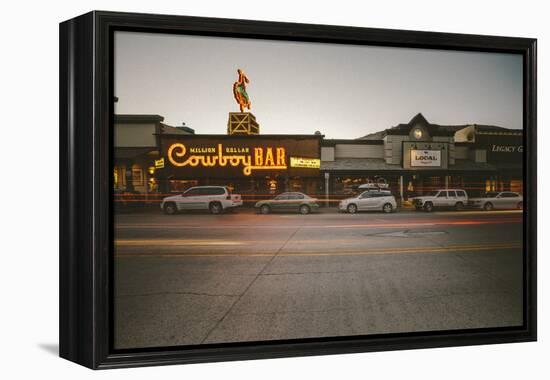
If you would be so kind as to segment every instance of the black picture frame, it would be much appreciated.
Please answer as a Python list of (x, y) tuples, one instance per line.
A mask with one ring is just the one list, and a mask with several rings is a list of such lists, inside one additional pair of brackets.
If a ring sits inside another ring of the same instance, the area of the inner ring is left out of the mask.
[[(424, 32), (225, 19), (93, 11), (60, 24), (60, 251), (60, 356), (93, 369), (283, 357), (469, 345), (535, 341), (537, 336), (536, 269), (536, 127), (537, 121), (536, 94), (536, 39)], [(420, 333), (390, 334), (355, 337), (308, 339), (285, 341), (262, 342), (116, 351), (112, 349), (111, 333), (112, 323), (112, 286), (111, 177), (113, 102), (113, 35), (114, 31), (131, 31), (313, 42), (468, 51), (512, 53), (522, 54), (524, 66), (523, 117), (525, 205), (524, 222), (524, 325), (518, 328), (498, 328)]]

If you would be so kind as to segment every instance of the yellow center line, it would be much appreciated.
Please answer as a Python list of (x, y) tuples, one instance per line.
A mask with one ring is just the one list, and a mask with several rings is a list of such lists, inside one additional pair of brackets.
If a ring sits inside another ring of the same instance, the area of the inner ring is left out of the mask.
[[(283, 241), (279, 239), (247, 240), (243, 241), (217, 240), (173, 239), (118, 239), (114, 241), (116, 246), (202, 246), (215, 246), (248, 245), (272, 243), (282, 243)], [(292, 245), (309, 244), (342, 243), (364, 243), (372, 240), (370, 236), (359, 239), (335, 239), (321, 240), (317, 239), (293, 240), (287, 242)], [(463, 244), (461, 245), (449, 245), (448, 248), (459, 247), (473, 247), (486, 246), (489, 244)], [(521, 242), (494, 243), (490, 243), (491, 246), (496, 246), (514, 244), (521, 244)], [(401, 249), (427, 249), (435, 246), (423, 246), (425, 247), (403, 248)], [(379, 248), (382, 250), (393, 250), (397, 248)], [(375, 239), (379, 236), (373, 236)]]
[(220, 245), (218, 246), (235, 245), (243, 245), (247, 242), (234, 241), (220, 240), (201, 240), (179, 239), (115, 239), (115, 245), (120, 246), (132, 246), (155, 245), (161, 246), (165, 245), (178, 246), (182, 245), (199, 246), (213, 246)]

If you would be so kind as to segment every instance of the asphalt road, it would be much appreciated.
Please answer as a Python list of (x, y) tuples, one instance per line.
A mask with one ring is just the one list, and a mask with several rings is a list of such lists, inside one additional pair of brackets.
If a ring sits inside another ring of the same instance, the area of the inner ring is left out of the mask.
[(173, 216), (158, 214), (126, 214), (115, 217), (115, 348), (128, 348), (285, 339), (492, 327), (522, 325), (522, 211), (402, 212), (392, 214), (366, 213), (352, 215), (333, 213), (306, 215), (283, 214), (261, 215), (242, 210), (234, 213), (220, 215), (198, 214), (181, 214)]

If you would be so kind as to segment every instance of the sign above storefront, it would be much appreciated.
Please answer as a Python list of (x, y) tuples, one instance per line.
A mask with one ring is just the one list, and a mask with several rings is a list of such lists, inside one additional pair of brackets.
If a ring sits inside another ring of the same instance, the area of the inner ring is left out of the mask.
[(490, 148), (491, 153), (492, 152), (503, 153), (522, 153), (523, 151), (523, 145), (498, 145), (492, 144)]
[(165, 162), (163, 157), (162, 157), (159, 159), (154, 161), (155, 167), (156, 169), (160, 169), (164, 168)]
[(320, 167), (320, 159), (316, 158), (291, 157), (290, 158), (290, 166), (294, 168), (308, 168), (319, 169)]
[(160, 179), (172, 180), (209, 179), (213, 181), (224, 180), (236, 180), (244, 178), (277, 178), (286, 176), (291, 177), (310, 177), (319, 175), (319, 167), (291, 167), (291, 157), (298, 157), (312, 159), (319, 159), (320, 145), (320, 138), (316, 136), (302, 136), (276, 135), (254, 136), (219, 135), (166, 135), (161, 137), (161, 155), (165, 161), (165, 168), (159, 171)]
[(254, 147), (226, 145), (220, 143), (206, 146), (195, 146), (189, 147), (182, 143), (174, 143), (168, 149), (167, 153), (168, 159), (173, 166), (178, 167), (199, 167), (203, 168), (214, 167), (237, 167), (242, 168), (242, 172), (245, 176), (249, 176), (253, 170), (282, 170), (287, 169), (286, 160), (286, 151), (284, 147), (273, 147), (269, 146), (261, 147)]
[(411, 162), (410, 167), (441, 167), (441, 151), (437, 150), (410, 150), (411, 158)]

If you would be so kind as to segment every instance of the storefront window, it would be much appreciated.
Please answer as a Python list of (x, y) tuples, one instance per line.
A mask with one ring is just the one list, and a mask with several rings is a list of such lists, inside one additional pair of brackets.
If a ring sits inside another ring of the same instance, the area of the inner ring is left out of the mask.
[(144, 180), (143, 169), (140, 167), (136, 165), (135, 164), (132, 168), (132, 182), (134, 186), (143, 186), (144, 184)]
[(179, 192), (183, 193), (183, 192), (191, 187), (199, 185), (197, 180), (169, 180), (169, 190), (170, 192), (179, 193)]
[(521, 180), (511, 180), (510, 183), (510, 191), (515, 192), (522, 194), (523, 194), (523, 181)]
[(118, 168), (119, 167), (115, 166), (113, 172), (113, 179), (114, 187), (116, 190), (119, 186), (119, 181)]

